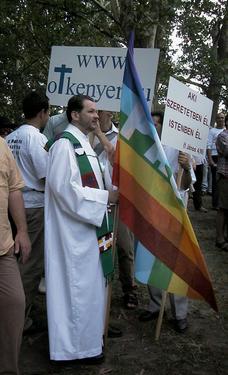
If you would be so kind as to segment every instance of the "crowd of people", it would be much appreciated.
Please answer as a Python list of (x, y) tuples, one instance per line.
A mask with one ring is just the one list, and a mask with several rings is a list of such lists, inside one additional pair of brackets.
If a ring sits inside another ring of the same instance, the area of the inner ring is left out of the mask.
[[(107, 111), (97, 111), (94, 100), (88, 96), (78, 95), (72, 97), (63, 113), (49, 117), (49, 100), (45, 94), (33, 91), (23, 99), (24, 124), (18, 127), (4, 117), (0, 117), (0, 239), (0, 349), (0, 374), (19, 374), (18, 361), (23, 332), (29, 332), (34, 323), (31, 317), (31, 310), (38, 291), (40, 280), (45, 276), (50, 359), (54, 361), (70, 361), (75, 360), (93, 364), (103, 362), (104, 333), (107, 323), (107, 312), (108, 286), (112, 282), (114, 270), (113, 247), (113, 214), (118, 201), (118, 190), (113, 188), (111, 179), (114, 156), (119, 129), (113, 122), (112, 113)], [(164, 149), (175, 178), (181, 165), (183, 172), (178, 188), (186, 208), (191, 193), (195, 209), (203, 213), (207, 211), (203, 205), (203, 191), (210, 192), (209, 166), (211, 170), (212, 190), (212, 208), (217, 210), (216, 247), (228, 251), (227, 226), (228, 212), (228, 117), (218, 112), (215, 126), (209, 130), (206, 159), (195, 158), (164, 145)], [(118, 221), (116, 237), (119, 277), (122, 287), (124, 308), (136, 309), (138, 305), (137, 288), (134, 278), (134, 236), (122, 221)], [(169, 294), (175, 330), (183, 334), (187, 328), (188, 298)], [(139, 321), (145, 322), (158, 317), (161, 300), (161, 290), (148, 285), (149, 307), (139, 315)], [(164, 115), (160, 112), (152, 112), (153, 122), (160, 137), (162, 129)], [(121, 337), (121, 331), (116, 327), (108, 326), (108, 336)]]

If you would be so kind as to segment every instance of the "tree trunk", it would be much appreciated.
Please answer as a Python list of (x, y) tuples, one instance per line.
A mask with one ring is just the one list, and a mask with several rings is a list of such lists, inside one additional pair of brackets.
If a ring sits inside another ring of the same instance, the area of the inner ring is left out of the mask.
[(213, 47), (217, 56), (217, 64), (213, 69), (211, 77), (207, 91), (207, 95), (214, 103), (211, 121), (211, 126), (214, 126), (215, 122), (216, 115), (219, 109), (219, 104), (221, 100), (221, 96), (222, 86), (225, 85), (228, 87), (228, 1), (227, 3), (225, 15), (222, 21), (222, 25), (218, 29), (217, 35), (214, 35), (213, 41), (214, 39)]

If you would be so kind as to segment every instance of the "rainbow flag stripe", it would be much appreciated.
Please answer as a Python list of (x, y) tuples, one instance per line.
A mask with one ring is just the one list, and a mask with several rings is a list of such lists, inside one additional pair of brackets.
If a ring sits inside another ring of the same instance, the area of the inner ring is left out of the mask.
[(178, 191), (175, 181), (152, 120), (143, 92), (133, 60), (133, 37), (130, 42), (127, 55), (123, 82), (121, 102), (120, 130), (113, 175), (113, 183), (119, 187), (120, 196), (119, 203), (119, 210), (120, 218), (130, 229), (134, 234), (136, 239), (135, 272), (137, 280), (143, 283), (150, 284), (173, 293), (197, 299), (205, 299), (217, 312), (217, 306), (210, 278), (204, 258), (202, 254), (191, 224)]

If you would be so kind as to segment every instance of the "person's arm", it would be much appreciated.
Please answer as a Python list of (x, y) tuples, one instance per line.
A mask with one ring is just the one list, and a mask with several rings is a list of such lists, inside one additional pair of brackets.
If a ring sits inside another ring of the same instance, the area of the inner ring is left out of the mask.
[(219, 154), (226, 158), (228, 158), (228, 137), (226, 133), (221, 132), (217, 138), (216, 145), (217, 150)]
[(31, 244), (28, 236), (27, 229), (26, 217), (25, 214), (23, 198), (22, 193), (19, 189), (14, 191), (9, 192), (9, 210), (17, 229), (17, 233), (15, 239), (15, 254), (21, 253), (22, 261), (22, 263), (25, 263), (29, 257), (31, 249)]
[(46, 144), (48, 140), (47, 139), (43, 134), (39, 134), (38, 136), (33, 138), (30, 143), (30, 150), (29, 148), (30, 155), (33, 165), (33, 170), (35, 175), (40, 181), (41, 182), (45, 182), (46, 172), (48, 157), (48, 153), (45, 149), (44, 147)]
[(180, 151), (179, 153), (178, 160), (178, 161), (180, 165), (183, 169), (183, 173), (181, 181), (181, 189), (185, 190), (189, 188), (192, 182), (191, 173), (191, 167), (189, 157), (188, 155)]
[(98, 124), (96, 129), (93, 132), (97, 137), (102, 145), (107, 154), (109, 160), (112, 166), (113, 166), (114, 162), (115, 148), (112, 144), (107, 138), (103, 132), (102, 132), (99, 124)]
[(212, 157), (211, 148), (212, 150), (213, 140), (213, 132), (211, 128), (209, 131), (207, 145), (207, 152), (208, 162), (209, 166), (213, 166), (216, 167), (216, 165), (213, 160)]
[(216, 165), (213, 160), (212, 158), (211, 149), (207, 149), (208, 164), (211, 166), (217, 167), (216, 166)]

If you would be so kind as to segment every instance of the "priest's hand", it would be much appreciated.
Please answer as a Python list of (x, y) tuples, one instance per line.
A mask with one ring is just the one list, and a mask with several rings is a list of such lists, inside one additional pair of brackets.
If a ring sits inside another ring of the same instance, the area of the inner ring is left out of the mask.
[(109, 191), (109, 203), (113, 203), (116, 204), (118, 202), (119, 198), (119, 191), (117, 190), (115, 191)]

